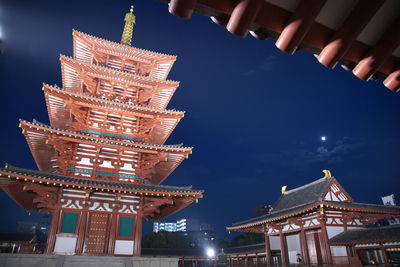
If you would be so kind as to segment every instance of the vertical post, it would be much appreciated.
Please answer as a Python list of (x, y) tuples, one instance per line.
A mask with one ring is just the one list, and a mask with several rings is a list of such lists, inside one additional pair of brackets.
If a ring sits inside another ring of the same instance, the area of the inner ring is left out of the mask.
[(272, 261), (270, 245), (270, 239), (267, 232), (263, 233), (265, 234), (265, 238), (266, 254), (266, 264), (267, 266), (272, 265)]
[(280, 237), (281, 251), (282, 265), (285, 266), (289, 265), (288, 254), (287, 244), (285, 235), (283, 233), (281, 228)]
[(76, 248), (75, 253), (79, 255), (79, 254), (83, 254), (84, 241), (85, 241), (86, 236), (87, 220), (88, 216), (88, 212), (84, 206), (84, 210), (81, 213), (79, 218), (77, 234), (77, 244)]
[(302, 225), (301, 224), (300, 238), (301, 250), (302, 254), (302, 258), (303, 264), (309, 265), (309, 256), (306, 237), (305, 231)]
[(60, 208), (57, 207), (54, 211), (52, 216), (52, 220), (48, 237), (47, 242), (46, 250), (46, 254), (50, 254), (53, 253), (55, 245), (56, 237), (56, 235), (58, 232), (59, 225), (61, 212)]
[(328, 235), (327, 232), (326, 223), (324, 218), (321, 218), (320, 221), (321, 229), (322, 245), (322, 249), (324, 250), (326, 258), (326, 264), (331, 265), (333, 264), (333, 262), (330, 248)]
[(139, 211), (136, 216), (136, 219), (134, 225), (134, 256), (140, 256), (141, 254), (141, 249), (142, 231), (142, 213), (143, 212)]
[(115, 246), (115, 242), (117, 233), (117, 224), (118, 220), (117, 211), (119, 207), (119, 205), (120, 204), (116, 203), (111, 205), (113, 209), (111, 215), (110, 213), (109, 224), (109, 230), (110, 228), (108, 239), (108, 244), (106, 244), (106, 251), (108, 255), (114, 255)]
[(386, 255), (386, 250), (384, 248), (382, 244), (380, 244), (381, 252), (382, 250), (383, 259), (385, 266), (389, 267), (390, 265), (387, 254)]

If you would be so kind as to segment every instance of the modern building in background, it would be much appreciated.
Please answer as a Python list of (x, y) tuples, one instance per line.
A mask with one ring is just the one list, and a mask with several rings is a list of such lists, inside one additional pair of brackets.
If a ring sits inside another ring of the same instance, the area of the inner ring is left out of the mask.
[(175, 222), (154, 222), (153, 225), (153, 232), (165, 231), (172, 232), (181, 232), (196, 231), (200, 231), (200, 225), (199, 220), (195, 219), (187, 218), (183, 218), (181, 219), (180, 219)]
[(120, 44), (73, 30), (73, 58), (60, 55), (63, 88), (47, 85), (42, 85), (51, 126), (35, 121), (20, 121), (20, 126), (40, 171), (19, 168), (8, 165), (0, 169), (0, 187), (18, 204), (26, 210), (53, 214), (45, 253), (63, 254), (110, 255), (139, 256), (141, 252), (142, 220), (161, 220), (191, 204), (202, 197), (202, 191), (191, 188), (159, 185), (192, 153), (192, 148), (179, 145), (163, 145), (184, 115), (182, 111), (165, 109), (180, 83), (166, 79), (177, 57), (132, 47), (131, 44), (135, 19), (132, 8), (125, 16), (125, 25)]

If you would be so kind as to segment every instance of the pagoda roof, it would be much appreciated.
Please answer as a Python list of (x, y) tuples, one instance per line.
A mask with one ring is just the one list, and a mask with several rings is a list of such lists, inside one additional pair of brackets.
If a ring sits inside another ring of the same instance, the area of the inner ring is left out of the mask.
[(89, 75), (100, 79), (123, 84), (127, 84), (148, 89), (160, 89), (159, 93), (155, 93), (148, 106), (150, 106), (162, 109), (166, 108), (172, 96), (179, 84), (177, 81), (161, 80), (135, 74), (120, 70), (113, 69), (108, 67), (87, 63), (62, 55), (60, 55), (61, 66), (62, 70), (62, 78), (63, 88), (72, 91), (83, 91), (80, 88), (81, 81), (76, 72), (77, 70), (82, 69)]
[(102, 147), (108, 147), (150, 154), (158, 154), (164, 151), (167, 158), (167, 162), (159, 163), (160, 167), (156, 166), (155, 173), (152, 179), (154, 184), (159, 184), (192, 152), (192, 147), (184, 147), (180, 145), (163, 145), (139, 143), (129, 140), (120, 140), (110, 137), (100, 137), (80, 132), (76, 132), (53, 127), (47, 125), (37, 121), (29, 122), (20, 119), (20, 127), (22, 128), (38, 168), (43, 171), (54, 171), (54, 164), (58, 163), (53, 159), (57, 157), (57, 153), (53, 145), (46, 143), (50, 137), (55, 137), (61, 140), (74, 143), (83, 143), (93, 145), (99, 145)]
[(164, 54), (147, 50), (129, 46), (97, 37), (73, 29), (74, 45), (74, 58), (90, 63), (91, 61), (90, 48), (94, 47), (99, 50), (107, 54), (135, 61), (143, 62), (149, 64), (156, 63), (157, 67), (149, 75), (158, 79), (165, 80), (177, 57), (173, 55)]
[(368, 227), (360, 229), (354, 229), (348, 230), (337, 235), (329, 239), (330, 245), (339, 246), (345, 245), (366, 244), (370, 244), (384, 242), (396, 242), (400, 241), (400, 225), (399, 224), (395, 225), (384, 226), (374, 227)]
[(232, 224), (227, 230), (242, 230), (248, 228), (256, 227), (266, 223), (277, 221), (310, 212), (319, 208), (321, 205), (329, 209), (336, 209), (352, 211), (376, 213), (391, 213), (400, 214), (400, 206), (392, 206), (362, 203), (352, 202), (330, 201), (324, 200), (324, 196), (332, 182), (339, 184), (335, 178), (331, 177), (332, 178), (322, 178), (310, 183), (288, 191), (284, 194), (282, 194), (275, 204), (272, 207), (271, 211), (267, 214)]
[(57, 173), (46, 172), (16, 167), (6, 164), (5, 168), (0, 168), (0, 175), (10, 178), (16, 178), (32, 182), (32, 180), (39, 183), (65, 187), (75, 187), (95, 189), (95, 190), (108, 189), (112, 191), (125, 192), (140, 194), (150, 194), (159, 193), (163, 196), (170, 194), (177, 195), (181, 195), (197, 197), (201, 197), (203, 190), (193, 190), (191, 186), (182, 187), (162, 185), (142, 184), (136, 184), (119, 182), (115, 182), (99, 180), (81, 178), (65, 176)]
[(105, 99), (101, 97), (93, 95), (89, 95), (81, 93), (71, 92), (59, 87), (44, 84), (43, 89), (45, 92), (46, 102), (48, 109), (50, 121), (52, 126), (58, 128), (65, 128), (71, 117), (70, 108), (65, 106), (66, 101), (72, 100), (82, 106), (98, 109), (103, 109), (107, 111), (130, 116), (149, 118), (161, 118), (161, 123), (154, 128), (150, 134), (154, 143), (163, 144), (184, 115), (185, 112), (181, 111), (159, 109), (155, 108), (125, 103), (115, 100)]
[[(5, 168), (0, 168), (0, 187), (19, 205), (26, 210), (31, 211), (40, 211), (49, 212), (48, 207), (54, 208), (55, 203), (47, 203), (44, 207), (41, 203), (43, 200), (38, 199), (38, 195), (35, 190), (43, 190), (56, 192), (61, 188), (65, 190), (80, 190), (84, 192), (96, 192), (101, 193), (105, 191), (111, 194), (132, 195), (143, 197), (145, 203), (149, 201), (148, 209), (144, 214), (148, 219), (159, 220), (164, 218), (182, 209), (202, 197), (203, 190), (194, 190), (190, 187), (185, 187), (150, 185), (146, 184), (142, 185), (132, 184), (120, 182), (100, 181), (96, 180), (70, 177), (54, 173), (30, 170), (6, 165)], [(33, 190), (30, 186), (34, 186)]]

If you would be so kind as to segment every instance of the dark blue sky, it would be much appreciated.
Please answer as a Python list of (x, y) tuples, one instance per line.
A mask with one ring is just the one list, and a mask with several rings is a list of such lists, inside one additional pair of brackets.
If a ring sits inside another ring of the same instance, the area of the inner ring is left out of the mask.
[[(290, 189), (322, 177), (321, 169), (329, 169), (355, 200), (361, 202), (380, 203), (380, 196), (395, 193), (400, 198), (399, 190), (400, 126), (400, 97), (386, 89), (380, 81), (365, 83), (339, 67), (329, 70), (319, 64), (312, 54), (301, 51), (292, 56), (279, 51), (272, 40), (260, 41), (250, 36), (244, 39), (233, 36), (206, 17), (195, 14), (191, 20), (183, 20), (169, 14), (166, 4), (151, 0), (135, 0), (136, 27), (133, 46), (179, 56), (168, 79), (182, 81), (168, 107), (188, 111), (166, 144), (181, 143), (194, 147), (193, 153), (164, 183), (170, 185), (191, 185), (195, 188), (205, 190), (203, 199), (170, 218), (192, 217), (213, 225), (220, 235), (227, 237), (224, 227), (252, 216), (252, 207), (261, 203), (273, 203), (279, 196), (281, 186), (286, 185)], [(48, 124), (47, 112), (41, 87), (42, 82), (61, 85), (59, 53), (72, 56), (72, 29), (119, 42), (123, 26), (123, 17), (130, 7), (131, 1), (49, 1), (23, 1), (1, 0), (0, 5), (0, 24), (6, 51), (0, 58), (1, 121), (0, 164), (8, 163), (25, 168), (37, 168), (18, 125), (18, 119), (37, 119)], [(29, 219), (23, 211), (1, 191), (0, 204), (4, 215), (0, 224), (0, 230), (15, 228), (16, 221)], [(320, 140), (321, 135), (327, 137), (326, 143)]]

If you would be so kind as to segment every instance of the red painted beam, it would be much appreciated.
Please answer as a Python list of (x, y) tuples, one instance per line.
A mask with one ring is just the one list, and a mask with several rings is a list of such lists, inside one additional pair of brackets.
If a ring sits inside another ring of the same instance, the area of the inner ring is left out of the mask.
[(169, 12), (174, 15), (185, 19), (190, 19), (193, 13), (193, 11), (197, 3), (197, 0), (171, 0), (169, 4)]
[(318, 61), (325, 66), (329, 68), (333, 68), (343, 57), (351, 46), (353, 42), (358, 36), (378, 10), (384, 2), (383, 0), (362, 0), (364, 1), (359, 1), (345, 21), (341, 27), (336, 33), (328, 44), (323, 49), (318, 57)]
[(378, 42), (366, 55), (357, 65), (353, 70), (354, 75), (363, 80), (368, 80), (386, 61), (390, 57), (394, 51), (400, 44), (400, 36), (399, 32), (400, 26), (400, 18), (394, 23), (392, 24), (390, 28), (386, 31), (382, 37)]
[(292, 54), (296, 51), (298, 47), (302, 42), (314, 23), (314, 21), (317, 16), (326, 2), (326, 0), (309, 0), (307, 1), (301, 1), (295, 12), (294, 12), (285, 28), (283, 30), (276, 42), (276, 46), (281, 50), (288, 53)]
[(245, 37), (248, 33), (249, 29), (255, 20), (264, 2), (263, 0), (239, 0), (233, 11), (226, 27), (229, 32), (236, 35), (241, 37)]
[(384, 80), (383, 84), (390, 90), (396, 92), (400, 90), (400, 69), (397, 69), (397, 70), (393, 72)]

